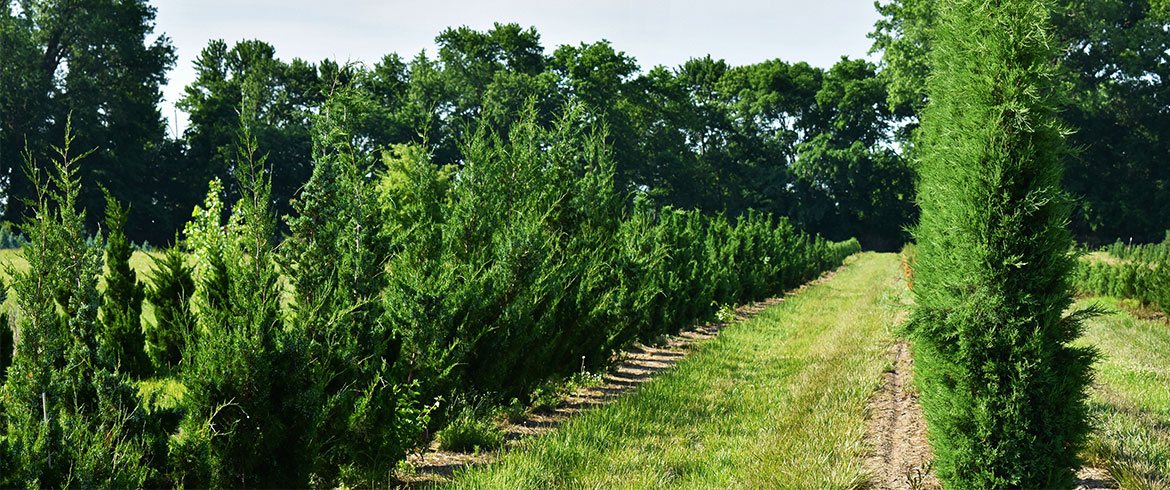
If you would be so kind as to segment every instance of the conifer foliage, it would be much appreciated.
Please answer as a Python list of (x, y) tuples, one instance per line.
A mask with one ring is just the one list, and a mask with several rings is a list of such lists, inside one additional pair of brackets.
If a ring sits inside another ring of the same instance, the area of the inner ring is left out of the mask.
[(21, 229), (32, 240), (22, 250), (29, 265), (27, 271), (16, 273), (13, 283), (16, 294), (16, 350), (2, 394), (6, 433), (0, 441), (0, 487), (28, 486), (141, 487), (149, 476), (148, 455), (143, 436), (144, 422), (135, 411), (138, 402), (128, 379), (118, 371), (109, 337), (99, 335), (98, 314), (100, 299), (97, 286), (102, 267), (101, 248), (89, 246), (84, 226), (85, 212), (78, 209), (78, 163), (84, 156), (69, 153), (73, 137), (67, 125), (63, 147), (55, 148), (56, 158), (47, 183), (30, 155), (28, 169), (37, 197), (28, 203), (33, 212)]
[(124, 233), (128, 212), (107, 190), (103, 189), (106, 201), (105, 227), (107, 232), (105, 289), (100, 310), (101, 328), (106, 339), (105, 343), (113, 349), (113, 354), (122, 371), (135, 378), (143, 378), (152, 374), (151, 365), (145, 349), (145, 339), (140, 320), (145, 289), (129, 264), (133, 251)]
[(1049, 2), (1042, 0), (958, 0), (939, 3), (941, 21), (932, 59), (934, 73), (928, 85), (930, 102), (923, 119), (924, 138), (918, 199), (922, 212), (915, 234), (919, 248), (914, 292), (917, 304), (910, 329), (916, 344), (916, 370), (940, 479), (953, 488), (1071, 488), (1079, 450), (1087, 432), (1086, 401), (1093, 351), (1069, 346), (1080, 334), (1084, 312), (1063, 316), (1072, 299), (1067, 278), (1073, 265), (1068, 230), (1069, 198), (1060, 190), (1062, 130), (1055, 118), (1054, 46), (1048, 33)]
[(147, 345), (147, 351), (156, 370), (160, 371), (178, 365), (182, 358), (186, 340), (194, 323), (189, 301), (194, 293), (195, 286), (191, 270), (185, 263), (185, 255), (179, 247), (172, 247), (164, 252), (161, 258), (156, 257), (152, 270), (152, 286), (146, 291), (146, 298), (154, 307), (155, 323), (144, 325)]
[[(856, 240), (832, 244), (767, 215), (752, 213), (733, 219), (653, 206), (642, 196), (631, 211), (616, 186), (605, 132), (572, 105), (557, 122), (542, 126), (533, 104), (504, 132), (480, 128), (465, 143), (466, 160), (460, 168), (436, 166), (421, 145), (394, 146), (381, 155), (350, 128), (374, 108), (365, 93), (350, 86), (337, 89), (314, 116), (313, 174), (293, 203), (286, 236), (278, 236), (269, 173), (247, 123), (255, 108), (243, 110), (235, 186), (243, 197), (229, 207), (222, 182), (212, 179), (204, 204), (195, 209), (181, 246), (156, 259), (151, 287), (146, 294), (129, 266), (130, 247), (121, 231), (127, 212), (113, 197), (107, 201), (108, 266), (104, 299), (97, 290), (103, 261), (100, 247), (87, 242), (74, 158), (64, 149), (50, 185), (41, 185), (26, 227), (28, 271), (16, 275), (16, 354), (0, 398), (0, 486), (172, 487), (372, 487), (384, 485), (423, 431), (444, 424), (435, 406), (453, 414), (465, 400), (499, 401), (530, 396), (538, 386), (586, 369), (604, 368), (615, 352), (637, 339), (648, 341), (714, 315), (713, 303), (734, 304), (775, 294), (836, 265), (860, 248)], [(156, 320), (141, 330), (143, 295), (152, 303)]]
[(378, 198), (377, 181), (370, 172), (376, 160), (354, 142), (347, 128), (356, 106), (361, 108), (362, 99), (345, 87), (331, 97), (315, 124), (313, 173), (293, 204), (297, 215), (288, 219), (291, 235), (282, 245), (282, 256), (293, 287), (293, 328), (306, 343), (311, 388), (320, 404), (314, 407), (311, 452), (316, 454), (313, 478), (326, 485), (376, 486), (405, 455), (425, 423), (424, 413), (416, 408), (414, 386), (399, 380), (401, 373), (396, 368), (400, 350), (400, 336), (388, 318), (381, 295), (387, 284), (385, 266), (392, 251), (391, 236), (384, 232), (386, 213)]
[[(303, 449), (309, 445), (309, 407), (303, 350), (296, 336), (287, 333), (279, 305), (281, 291), (274, 244), (275, 218), (270, 205), (270, 183), (254, 141), (245, 128), (238, 150), (237, 175), (244, 194), (234, 208), (229, 222), (223, 225), (216, 214), (188, 229), (188, 241), (194, 255), (208, 260), (202, 276), (203, 300), (196, 312), (197, 321), (186, 345), (180, 379), (186, 389), (178, 435), (169, 440), (169, 455), (173, 466), (171, 476), (182, 486), (242, 487), (247, 486), (304, 487), (315, 455)], [(210, 205), (219, 201), (214, 183), (209, 197)]]

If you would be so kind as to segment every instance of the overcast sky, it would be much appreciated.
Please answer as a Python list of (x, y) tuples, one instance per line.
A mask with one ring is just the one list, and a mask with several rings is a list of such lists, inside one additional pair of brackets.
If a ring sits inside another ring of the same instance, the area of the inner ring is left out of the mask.
[[(325, 59), (374, 63), (393, 51), (408, 59), (424, 49), (432, 56), (436, 51), (433, 40), (445, 27), (465, 25), (477, 30), (487, 30), (496, 22), (535, 26), (547, 53), (561, 45), (609, 40), (615, 49), (635, 58), (644, 70), (659, 64), (674, 68), (691, 58), (709, 55), (738, 66), (777, 58), (792, 62), (801, 61), (827, 68), (843, 56), (865, 57), (871, 42), (866, 38), (878, 16), (871, 0), (719, 0), (715, 1), (667, 0), (427, 0), (399, 1), (327, 0), (156, 0), (157, 14), (156, 33), (164, 33), (172, 39), (178, 58), (164, 91), (163, 115), (170, 120), (174, 103), (194, 77), (193, 60), (211, 39), (225, 39), (230, 45), (239, 40), (260, 39), (274, 46), (278, 57), (286, 61), (297, 57), (313, 62)], [(184, 114), (178, 114), (180, 131), (186, 123)]]

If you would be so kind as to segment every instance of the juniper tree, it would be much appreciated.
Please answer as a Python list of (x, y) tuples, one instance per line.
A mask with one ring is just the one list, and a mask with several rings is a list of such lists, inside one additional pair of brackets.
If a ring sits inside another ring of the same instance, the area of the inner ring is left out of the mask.
[[(14, 347), (13, 343), (14, 339), (13, 332), (9, 324), (9, 318), (6, 311), (0, 311), (0, 383), (3, 383), (6, 377), (7, 370), (12, 361), (12, 356), (14, 351)], [(8, 285), (0, 278), (0, 305), (6, 301), (8, 293)], [(3, 438), (2, 433), (0, 433), (0, 438)], [(2, 404), (0, 404), (0, 410), (2, 410)]]
[(185, 256), (179, 247), (172, 247), (165, 252), (161, 258), (155, 258), (152, 270), (153, 286), (146, 291), (146, 298), (154, 307), (155, 323), (145, 325), (147, 351), (156, 369), (170, 368), (180, 363), (185, 346), (185, 341), (195, 323), (189, 303), (195, 288), (190, 269), (185, 263)]
[[(194, 255), (201, 259), (203, 296), (195, 313), (197, 321), (185, 349), (180, 379), (187, 389), (182, 401), (184, 416), (179, 425), (181, 437), (170, 438), (169, 453), (175, 483), (186, 486), (258, 486), (306, 487), (313, 455), (303, 449), (309, 445), (308, 417), (313, 402), (304, 398), (306, 359), (299, 353), (297, 339), (286, 335), (279, 307), (281, 291), (274, 247), (275, 221), (270, 202), (270, 182), (254, 141), (245, 125), (237, 159), (237, 178), (243, 194), (226, 226), (206, 209), (195, 210), (197, 226), (189, 226), (187, 241)], [(214, 184), (208, 201), (217, 201)]]
[(105, 289), (100, 310), (101, 330), (105, 340), (121, 370), (135, 378), (143, 378), (151, 375), (151, 365), (145, 349), (145, 338), (140, 320), (145, 286), (137, 280), (135, 271), (129, 266), (133, 251), (124, 233), (128, 212), (104, 187), (106, 203), (105, 227), (107, 232)]
[(97, 316), (100, 300), (97, 287), (102, 267), (101, 248), (88, 245), (84, 224), (85, 212), (77, 207), (80, 186), (77, 162), (86, 155), (69, 154), (73, 136), (67, 123), (63, 148), (54, 148), (56, 160), (47, 183), (29, 155), (27, 168), (36, 196), (27, 203), (31, 212), (21, 229), (31, 240), (22, 248), (29, 269), (14, 273), (13, 286), (17, 297), (16, 348), (2, 396), (8, 432), (4, 446), (4, 472), (0, 474), (0, 486), (71, 486), (142, 487), (150, 473), (141, 439), (142, 419), (133, 411), (138, 406), (130, 382), (118, 373), (106, 339), (99, 335)]
[(1071, 201), (1060, 189), (1062, 133), (1054, 112), (1059, 81), (1054, 78), (1055, 47), (1048, 32), (1049, 3), (1044, 0), (959, 0), (939, 3), (940, 22), (932, 56), (934, 72), (928, 84), (929, 104), (924, 114), (918, 202), (923, 213), (914, 233), (918, 243), (915, 296), (917, 305), (909, 331), (916, 342), (916, 369), (939, 477), (953, 488), (1070, 488), (1088, 428), (1086, 402), (1093, 350), (1069, 346), (1080, 334), (1084, 312), (1064, 315), (1072, 300), (1067, 279), (1074, 263), (1067, 224)]
[(372, 154), (357, 147), (347, 128), (364, 107), (361, 93), (345, 87), (330, 97), (314, 124), (314, 171), (293, 204), (297, 215), (288, 219), (291, 236), (281, 245), (293, 288), (296, 336), (306, 340), (314, 392), (319, 393), (323, 403), (315, 409), (311, 451), (315, 456), (314, 478), (325, 485), (377, 485), (405, 455), (422, 428), (421, 414), (415, 407), (410, 387), (401, 382), (397, 362), (401, 350), (399, 336), (386, 313), (381, 295), (387, 284), (385, 268), (391, 250), (390, 235), (383, 231), (387, 219), (378, 199), (377, 183), (371, 175)]

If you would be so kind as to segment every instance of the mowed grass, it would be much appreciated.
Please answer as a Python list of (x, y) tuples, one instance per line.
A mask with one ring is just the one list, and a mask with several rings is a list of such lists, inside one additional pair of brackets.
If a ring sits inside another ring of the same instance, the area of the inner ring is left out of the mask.
[(861, 488), (868, 482), (863, 459), (868, 450), (863, 441), (866, 402), (877, 387), (880, 374), (891, 363), (885, 353), (893, 340), (889, 330), (905, 294), (897, 255), (867, 253), (851, 258), (835, 278), (789, 298), (748, 321), (729, 327), (671, 370), (614, 403), (588, 413), (545, 436), (526, 441), (502, 457), (497, 463), (456, 473), (455, 488)]
[[(8, 286), (8, 297), (3, 303), (4, 311), (10, 311), (15, 304), (14, 292), (11, 286), (11, 271), (27, 272), (28, 266), (21, 249), (1, 249), (0, 254), (0, 276)], [(134, 251), (131, 257), (130, 263), (131, 267), (136, 273), (139, 281), (149, 284), (152, 278), (151, 273), (153, 266), (153, 257), (161, 257), (161, 252), (150, 252)], [(148, 302), (143, 303), (143, 321), (154, 322), (153, 306)], [(103, 266), (103, 277), (99, 278), (98, 291), (104, 291), (105, 285), (104, 276), (107, 269)]]
[(1099, 349), (1102, 357), (1095, 366), (1096, 376), (1090, 400), (1095, 426), (1086, 455), (1091, 463), (1106, 468), (1123, 488), (1131, 490), (1152, 489), (1170, 489), (1170, 326), (1160, 321), (1137, 319), (1128, 313), (1117, 308), (1118, 300), (1113, 298), (1096, 298), (1082, 301), (1079, 307), (1094, 303), (1109, 309), (1111, 313), (1086, 321), (1086, 335), (1079, 341)]

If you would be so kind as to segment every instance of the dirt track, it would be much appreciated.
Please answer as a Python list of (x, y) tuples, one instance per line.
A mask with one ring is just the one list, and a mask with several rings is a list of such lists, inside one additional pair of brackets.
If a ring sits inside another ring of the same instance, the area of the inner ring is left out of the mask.
[(893, 365), (891, 370), (885, 373), (882, 387), (871, 400), (869, 405), (870, 415), (866, 439), (874, 450), (866, 462), (872, 472), (871, 488), (882, 490), (923, 489), (940, 488), (940, 483), (930, 471), (931, 452), (926, 437), (926, 426), (916, 392), (912, 388), (912, 360), (909, 343), (898, 341), (890, 349)]

